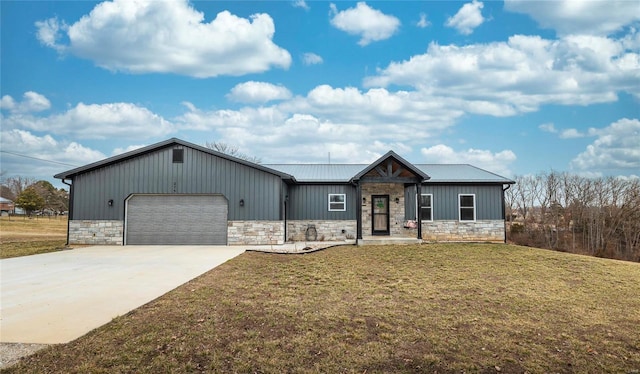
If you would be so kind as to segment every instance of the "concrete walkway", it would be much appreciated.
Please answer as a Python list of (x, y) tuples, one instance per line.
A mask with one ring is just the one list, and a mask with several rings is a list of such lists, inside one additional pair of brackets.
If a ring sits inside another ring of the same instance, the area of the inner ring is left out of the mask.
[(244, 252), (248, 247), (208, 246), (95, 246), (58, 252), (0, 260), (0, 342), (39, 343), (66, 343), (154, 299)]

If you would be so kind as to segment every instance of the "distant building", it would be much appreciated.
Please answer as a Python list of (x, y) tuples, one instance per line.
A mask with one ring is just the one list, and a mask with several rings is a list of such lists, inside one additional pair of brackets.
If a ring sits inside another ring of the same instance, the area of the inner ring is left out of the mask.
[(15, 212), (15, 206), (14, 202), (8, 199), (1, 197), (0, 198), (0, 213), (3, 217), (9, 214), (14, 214)]

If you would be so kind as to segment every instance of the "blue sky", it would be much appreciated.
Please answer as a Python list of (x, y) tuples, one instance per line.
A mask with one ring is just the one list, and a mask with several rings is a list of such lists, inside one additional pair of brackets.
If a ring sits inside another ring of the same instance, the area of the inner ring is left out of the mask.
[(1, 152), (3, 178), (18, 175), (53, 181), (56, 173), (173, 137), (199, 144), (217, 141), (238, 146), (243, 153), (259, 157), (263, 163), (325, 163), (359, 163), (371, 162), (391, 149), (413, 163), (469, 163), (507, 177), (554, 170), (589, 176), (640, 176), (640, 5), (635, 1), (372, 1), (368, 2), (282, 1), (114, 1), (103, 2), (75, 1), (1, 1)]

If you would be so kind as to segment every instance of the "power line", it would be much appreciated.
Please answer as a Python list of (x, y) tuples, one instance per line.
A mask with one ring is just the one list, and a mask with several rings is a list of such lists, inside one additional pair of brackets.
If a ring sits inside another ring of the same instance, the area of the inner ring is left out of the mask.
[(80, 166), (61, 162), (43, 159), (31, 156), (21, 154), (9, 151), (4, 150), (0, 150), (1, 153), (5, 153), (10, 154), (16, 156), (27, 158), (40, 161), (67, 166), (76, 167)]

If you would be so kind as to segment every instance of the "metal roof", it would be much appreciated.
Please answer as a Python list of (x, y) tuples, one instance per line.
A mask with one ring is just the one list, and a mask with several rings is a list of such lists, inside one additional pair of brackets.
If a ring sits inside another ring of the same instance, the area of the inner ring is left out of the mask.
[(277, 170), (286, 174), (293, 175), (298, 182), (342, 182), (347, 183), (357, 174), (370, 165), (366, 164), (267, 164), (266, 167)]
[(204, 147), (175, 138), (172, 138), (167, 140), (115, 156), (73, 169), (54, 175), (54, 178), (65, 180), (74, 176), (83, 173), (102, 167), (119, 162), (148, 153), (155, 151), (162, 148), (174, 145), (179, 145), (192, 148), (221, 158), (241, 164), (279, 176), (284, 179), (291, 180), (293, 177), (280, 171), (269, 168), (263, 165), (254, 163), (241, 159)]
[(372, 164), (257, 164), (230, 156), (204, 147), (175, 138), (171, 138), (165, 141), (154, 144), (61, 173), (54, 175), (55, 178), (64, 179), (108, 165), (119, 162), (151, 152), (161, 148), (176, 145), (188, 147), (279, 176), (284, 179), (294, 182), (321, 183), (348, 183), (365, 173), (382, 160), (392, 156), (406, 167), (410, 168), (413, 173), (430, 179), (425, 183), (490, 183), (511, 184), (516, 183), (511, 180), (468, 164), (411, 164), (391, 151), (377, 161)]
[(449, 183), (453, 182), (474, 183), (494, 183), (511, 184), (515, 183), (514, 181), (491, 172), (468, 164), (415, 164), (415, 166), (427, 173), (431, 176), (430, 183)]
[[(295, 177), (296, 181), (309, 183), (338, 182), (347, 183), (351, 181), (354, 176), (370, 166), (370, 164), (267, 164), (266, 167), (277, 170)], [(512, 184), (514, 181), (468, 164), (412, 164), (417, 168), (431, 177), (426, 183), (491, 183)]]

